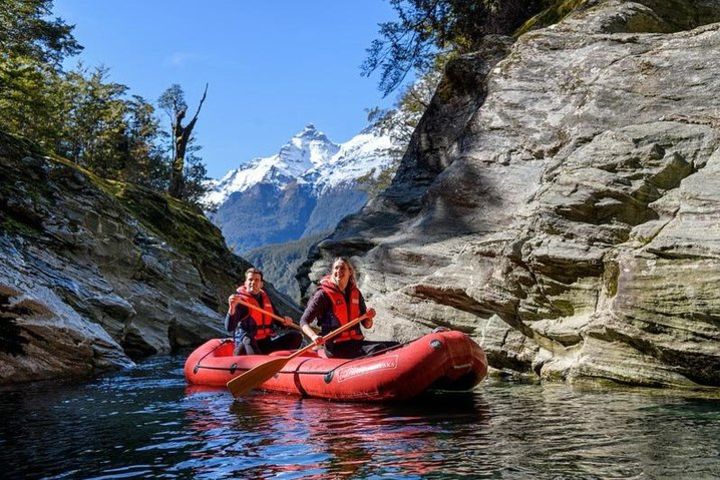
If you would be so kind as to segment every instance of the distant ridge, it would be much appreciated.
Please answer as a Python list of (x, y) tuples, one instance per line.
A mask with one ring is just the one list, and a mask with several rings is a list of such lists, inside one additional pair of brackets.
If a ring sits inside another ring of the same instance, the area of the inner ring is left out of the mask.
[(308, 124), (279, 149), (274, 155), (252, 159), (218, 180), (211, 181), (211, 188), (204, 199), (204, 203), (217, 205), (217, 209), (211, 216), (212, 221), (221, 229), (229, 246), (239, 253), (269, 244), (277, 244), (300, 239), (307, 236), (331, 231), (342, 218), (359, 210), (368, 199), (368, 192), (397, 162), (397, 147), (388, 136), (368, 128), (345, 143), (336, 144), (312, 124)]

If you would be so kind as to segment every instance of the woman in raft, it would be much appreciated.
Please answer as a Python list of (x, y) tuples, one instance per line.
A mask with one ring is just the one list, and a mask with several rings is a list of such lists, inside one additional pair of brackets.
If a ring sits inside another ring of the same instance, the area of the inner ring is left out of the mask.
[[(308, 303), (303, 315), (300, 320), (300, 326), (310, 339), (317, 343), (325, 335), (354, 319), (368, 312), (363, 297), (356, 284), (354, 267), (346, 257), (337, 257), (332, 264), (331, 273), (322, 279), (318, 288)], [(365, 340), (359, 325), (325, 342), (325, 350), (328, 357), (342, 358), (355, 358), (397, 346), (397, 342), (389, 341), (381, 342)], [(372, 318), (368, 318), (359, 323), (365, 328), (371, 328), (373, 324)], [(321, 328), (320, 336), (314, 332), (310, 326), (315, 320)]]

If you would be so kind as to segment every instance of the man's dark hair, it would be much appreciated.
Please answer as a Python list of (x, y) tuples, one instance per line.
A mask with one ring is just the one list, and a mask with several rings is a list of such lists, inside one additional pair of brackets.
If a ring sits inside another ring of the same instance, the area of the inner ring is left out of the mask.
[(252, 267), (248, 269), (247, 269), (245, 273), (245, 279), (247, 279), (249, 275), (254, 274), (259, 274), (262, 280), (264, 281), (264, 279), (262, 271), (256, 268)]

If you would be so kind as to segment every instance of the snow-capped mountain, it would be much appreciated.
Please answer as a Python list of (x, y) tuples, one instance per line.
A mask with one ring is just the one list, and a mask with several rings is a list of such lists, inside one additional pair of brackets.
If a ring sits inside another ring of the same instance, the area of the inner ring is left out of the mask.
[(320, 168), (327, 163), (341, 150), (340, 146), (333, 143), (321, 132), (315, 129), (314, 125), (309, 124), (300, 132), (283, 145), (278, 153), (269, 157), (257, 158), (228, 173), (220, 180), (213, 183), (213, 187), (204, 199), (204, 203), (217, 204), (222, 204), (232, 193), (244, 191), (260, 183), (274, 184), (280, 187), (300, 178), (308, 171)]
[(376, 182), (381, 174), (394, 167), (398, 158), (398, 150), (389, 137), (367, 129), (343, 144), (335, 144), (312, 125), (308, 125), (294, 136), (272, 156), (254, 159), (231, 171), (221, 179), (213, 182), (211, 189), (204, 199), (205, 203), (218, 205), (218, 210), (210, 217), (221, 229), (229, 245), (239, 253), (271, 243), (281, 243), (332, 230), (343, 217), (360, 209), (368, 199), (368, 185)]
[(336, 188), (345, 184), (354, 182), (372, 172), (376, 178), (380, 173), (391, 166), (392, 160), (390, 154), (394, 146), (389, 136), (382, 136), (369, 132), (361, 133), (339, 147), (338, 151), (331, 157), (327, 163), (317, 165), (305, 173), (302, 178), (307, 182), (315, 184), (317, 191), (321, 194), (329, 189)]
[(278, 153), (268, 157), (256, 158), (229, 172), (222, 179), (210, 181), (211, 189), (202, 201), (207, 204), (221, 205), (231, 194), (244, 191), (260, 183), (275, 185), (282, 188), (293, 182), (314, 184), (319, 195), (325, 190), (355, 181), (371, 172), (379, 173), (389, 167), (391, 161), (389, 152), (395, 147), (389, 137), (370, 132), (364, 131), (345, 143), (338, 145), (329, 140), (326, 135), (310, 124), (280, 148)]

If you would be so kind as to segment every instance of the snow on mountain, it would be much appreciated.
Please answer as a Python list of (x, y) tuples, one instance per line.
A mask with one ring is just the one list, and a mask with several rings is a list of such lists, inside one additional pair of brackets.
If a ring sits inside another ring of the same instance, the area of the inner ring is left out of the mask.
[(309, 124), (280, 148), (278, 153), (269, 157), (256, 158), (236, 169), (229, 172), (220, 180), (212, 180), (209, 184), (211, 188), (202, 201), (207, 204), (222, 205), (234, 192), (243, 192), (258, 184), (270, 184), (282, 189), (294, 182), (313, 184), (313, 189), (319, 196), (328, 189), (344, 184), (349, 184), (373, 171), (376, 178), (382, 170), (389, 167), (392, 160), (388, 152), (394, 146), (389, 137), (366, 131), (339, 146), (329, 140), (326, 135)]
[(218, 207), (208, 216), (221, 230), (229, 246), (240, 254), (268, 245), (278, 245), (308, 237), (329, 233), (342, 218), (359, 210), (367, 202), (370, 191), (381, 175), (396, 164), (398, 149), (388, 137), (367, 129), (343, 144), (335, 144), (313, 126), (308, 125), (281, 147), (278, 153), (269, 157), (257, 158), (211, 183), (212, 188), (203, 201)]
[(321, 194), (329, 189), (353, 182), (371, 172), (376, 178), (384, 169), (388, 168), (391, 160), (389, 152), (394, 146), (389, 136), (380, 136), (370, 132), (359, 134), (340, 146), (339, 150), (327, 163), (319, 165), (309, 170), (303, 177), (315, 184), (316, 191)]
[(294, 136), (288, 143), (282, 147), (279, 154), (281, 158), (294, 162), (299, 166), (308, 167), (321, 165), (338, 152), (340, 147), (329, 140), (324, 134), (315, 129), (314, 125), (310, 124), (305, 127), (303, 131)]

